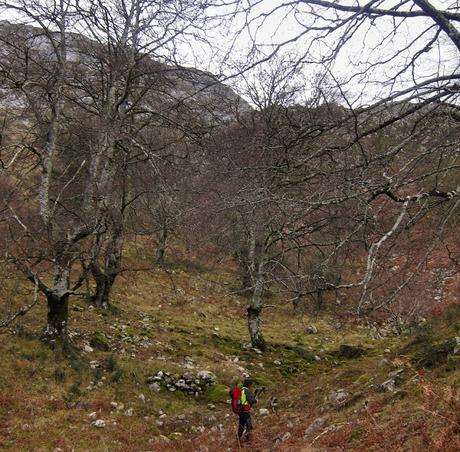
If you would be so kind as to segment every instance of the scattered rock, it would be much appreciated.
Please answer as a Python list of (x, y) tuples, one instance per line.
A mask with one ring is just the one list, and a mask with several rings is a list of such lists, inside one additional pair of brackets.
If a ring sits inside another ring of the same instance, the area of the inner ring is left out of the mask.
[(150, 389), (156, 392), (160, 392), (161, 390), (161, 385), (156, 382), (152, 383), (149, 386)]
[(91, 346), (87, 345), (85, 345), (83, 351), (86, 353), (90, 353), (94, 351), (94, 350)]
[(100, 419), (97, 419), (91, 423), (91, 425), (97, 428), (105, 428), (106, 424), (104, 420)]
[(343, 389), (340, 389), (336, 391), (331, 391), (329, 395), (329, 400), (335, 403), (340, 406), (346, 403), (350, 397), (350, 393)]
[(398, 369), (389, 373), (388, 375), (393, 378), (400, 377), (400, 375), (406, 370), (403, 368), (399, 368), (401, 369)]
[(277, 366), (279, 366), (283, 363), (279, 360), (274, 360), (273, 363)]
[(144, 394), (140, 393), (142, 394), (139, 394), (138, 398), (142, 401), (145, 402), (146, 399)]
[[(204, 370), (200, 371), (196, 374), (190, 373), (185, 373), (181, 375), (172, 375), (168, 372), (159, 370), (156, 375), (151, 376), (147, 379), (147, 383), (151, 389), (158, 392), (164, 387), (171, 392), (178, 390), (191, 395), (197, 396), (212, 387), (216, 385), (217, 376), (209, 371)], [(225, 390), (228, 394), (228, 389), (226, 386)], [(229, 398), (227, 394), (226, 399)]]
[(279, 444), (284, 442), (290, 438), (291, 437), (291, 433), (289, 432), (287, 432), (282, 435), (282, 436), (275, 438), (274, 442), (276, 443), (274, 444)]
[(309, 334), (317, 334), (318, 332), (318, 330), (316, 326), (312, 324), (306, 327), (306, 332)]
[(91, 412), (93, 413), (89, 413), (88, 416), (90, 419), (96, 419), (97, 415), (97, 412)]
[(325, 418), (320, 417), (316, 419), (306, 428), (304, 432), (304, 436), (307, 436), (311, 434), (315, 433), (319, 430), (324, 426), (326, 421)]
[(395, 379), (392, 378), (382, 383), (381, 386), (382, 390), (389, 392), (394, 392), (395, 390), (396, 384)]
[(265, 416), (269, 414), (269, 410), (265, 408), (260, 408), (259, 410), (259, 414), (263, 416)]
[(129, 409), (125, 411), (125, 415), (129, 417), (132, 417), (134, 413), (133, 409), (131, 408), (129, 408)]

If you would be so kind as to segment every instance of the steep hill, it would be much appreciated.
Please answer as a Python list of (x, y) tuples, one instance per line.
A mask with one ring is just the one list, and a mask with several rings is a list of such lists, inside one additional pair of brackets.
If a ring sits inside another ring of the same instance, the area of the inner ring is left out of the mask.
[[(166, 63), (149, 55), (143, 56), (144, 84), (150, 87), (151, 93), (147, 97), (155, 97), (156, 114), (161, 115), (169, 115), (171, 110), (184, 109), (207, 125), (222, 125), (236, 120), (240, 116), (252, 110), (251, 106), (228, 86), (220, 82), (216, 75), (190, 67), (186, 67), (171, 63)], [(24, 82), (27, 76), (27, 70), (53, 70), (52, 64), (56, 62), (56, 53), (51, 39), (59, 40), (59, 33), (52, 33), (50, 38), (39, 28), (22, 24), (15, 24), (5, 20), (0, 22), (0, 52), (8, 69), (2, 71), (0, 78), (0, 108), (10, 108), (19, 109), (28, 107), (30, 99), (26, 99), (22, 86), (12, 86), (9, 71), (14, 71), (15, 64), (24, 71)], [(80, 34), (69, 33), (67, 37), (67, 59), (69, 67), (69, 77), (77, 79), (80, 74), (87, 82), (92, 78), (95, 85), (99, 83), (102, 76), (98, 72), (103, 65), (110, 66), (108, 48)], [(72, 85), (84, 87), (84, 83), (79, 80)], [(87, 107), (95, 100), (88, 97)], [(87, 93), (81, 91), (82, 102)]]
[[(228, 404), (228, 387), (249, 374), (264, 391), (254, 412), (255, 431), (252, 443), (243, 448), (256, 451), (281, 450), (291, 451), (386, 450), (457, 450), (460, 446), (459, 414), (460, 368), (460, 311), (456, 305), (443, 315), (398, 335), (391, 330), (357, 322), (339, 322), (326, 311), (315, 320), (307, 314), (294, 316), (290, 305), (266, 310), (263, 326), (270, 349), (263, 354), (248, 345), (245, 321), (245, 299), (231, 293), (238, 282), (232, 272), (205, 268), (191, 261), (173, 262), (165, 269), (123, 274), (114, 292), (114, 308), (109, 312), (95, 309), (82, 300), (73, 305), (69, 327), (75, 351), (73, 358), (63, 360), (38, 340), (46, 308), (42, 301), (8, 329), (1, 329), (0, 344), (2, 358), (0, 376), (0, 446), (1, 450), (108, 451), (235, 451), (239, 449), (235, 434), (236, 420)], [(32, 297), (29, 286), (2, 266), (1, 319)], [(153, 256), (146, 255), (144, 246), (130, 248), (126, 258), (139, 265), (149, 263)]]

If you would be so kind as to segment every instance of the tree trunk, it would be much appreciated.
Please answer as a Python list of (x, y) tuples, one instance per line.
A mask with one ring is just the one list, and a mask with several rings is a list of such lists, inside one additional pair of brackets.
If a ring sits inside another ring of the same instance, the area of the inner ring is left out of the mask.
[(259, 267), (252, 297), (250, 305), (247, 310), (248, 314), (248, 326), (252, 347), (256, 348), (262, 351), (266, 351), (266, 343), (263, 337), (260, 327), (260, 314), (262, 310), (262, 298), (264, 282), (262, 271), (262, 264), (259, 264)]
[(160, 265), (164, 264), (164, 258), (167, 244), (168, 232), (166, 225), (163, 225), (160, 234), (158, 246), (156, 254), (156, 263)]
[(110, 296), (113, 285), (117, 276), (121, 270), (121, 266), (123, 239), (123, 228), (120, 226), (113, 230), (112, 234), (105, 250), (103, 257), (104, 263), (103, 268), (99, 262), (99, 256), (101, 251), (99, 248), (94, 254), (89, 267), (96, 284), (96, 288), (94, 293), (90, 298), (91, 302), (97, 307), (107, 309), (110, 305)]
[(99, 272), (96, 276), (93, 272), (96, 284), (95, 293), (91, 297), (91, 301), (96, 307), (101, 308), (107, 309), (110, 305), (110, 296), (113, 285), (117, 274), (104, 274), (103, 272)]
[(256, 348), (262, 351), (266, 351), (266, 343), (263, 337), (262, 333), (260, 329), (260, 315), (261, 309), (255, 309), (250, 306), (247, 310), (248, 314), (248, 327), (251, 340), (252, 347)]
[(43, 333), (42, 338), (43, 340), (53, 346), (58, 345), (65, 345), (67, 341), (68, 306), (69, 294), (60, 295), (53, 291), (46, 294), (48, 307), (47, 324)]

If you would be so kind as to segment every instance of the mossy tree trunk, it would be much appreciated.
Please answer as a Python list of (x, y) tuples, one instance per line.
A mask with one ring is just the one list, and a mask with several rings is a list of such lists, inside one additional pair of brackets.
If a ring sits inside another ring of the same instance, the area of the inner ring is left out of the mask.
[(51, 345), (62, 344), (66, 343), (68, 338), (67, 335), (69, 294), (60, 295), (55, 292), (51, 292), (46, 295), (48, 308), (47, 319), (47, 324), (42, 336), (43, 340)]
[(260, 325), (261, 321), (260, 315), (263, 307), (262, 297), (263, 295), (265, 280), (264, 282), (263, 263), (263, 256), (259, 263), (254, 285), (254, 289), (250, 303), (250, 304), (247, 310), (248, 316), (248, 328), (251, 340), (252, 347), (256, 348), (263, 351), (266, 350), (266, 343), (263, 337)]
[[(118, 221), (113, 223), (115, 227), (108, 232), (110, 234), (106, 248), (102, 251), (100, 247), (102, 240), (98, 240), (99, 244), (99, 249), (94, 254), (90, 265), (90, 269), (96, 284), (95, 292), (91, 295), (90, 300), (96, 306), (103, 309), (110, 307), (110, 298), (113, 286), (116, 279), (121, 270), (122, 254), (122, 249), (124, 241), (123, 219), (118, 218)], [(99, 258), (100, 254), (102, 254), (103, 265), (100, 265)]]
[(70, 269), (72, 265), (72, 251), (71, 253), (72, 244), (68, 242), (58, 242), (56, 245), (57, 252), (54, 259), (54, 273), (53, 284), (50, 288), (42, 285), (41, 289), (45, 294), (47, 301), (47, 323), (42, 335), (42, 339), (53, 347), (58, 346), (66, 346), (68, 341), (67, 330), (69, 308), (69, 297), (71, 293), (69, 286)]
[(166, 221), (165, 220), (160, 231), (158, 245), (156, 253), (156, 263), (161, 266), (164, 262), (165, 254), (167, 245), (168, 235), (168, 229)]

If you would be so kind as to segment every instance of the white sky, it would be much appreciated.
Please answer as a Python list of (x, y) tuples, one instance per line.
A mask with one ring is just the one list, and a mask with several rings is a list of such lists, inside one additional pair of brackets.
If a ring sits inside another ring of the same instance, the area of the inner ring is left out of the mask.
[[(337, 43), (342, 34), (342, 30), (321, 41), (313, 41), (318, 32), (305, 30), (312, 26), (324, 25), (324, 20), (309, 14), (305, 5), (298, 4), (294, 6), (280, 0), (243, 0), (239, 5), (257, 4), (248, 15), (241, 14), (227, 25), (227, 31), (223, 27), (208, 32), (212, 45), (197, 42), (192, 40), (179, 46), (185, 63), (214, 73), (233, 74), (238, 66), (247, 62), (247, 54), (254, 49), (254, 42), (259, 50), (258, 58), (272, 51), (274, 46), (284, 43), (279, 53), (295, 55), (301, 59), (307, 93), (309, 83), (317, 72), (325, 71), (325, 66), (318, 63)], [(343, 82), (348, 81), (344, 88), (352, 104), (371, 102), (374, 98), (387, 95), (390, 90), (403, 87), (425, 77), (431, 77), (437, 74), (448, 74), (457, 71), (459, 59), (458, 52), (445, 35), (435, 42), (429, 51), (423, 53), (411, 70), (400, 74), (395, 85), (384, 84), (384, 80), (391, 80), (395, 75), (426, 42), (427, 38), (423, 37), (417, 45), (406, 50), (401, 50), (422, 31), (426, 28), (428, 22), (424, 19), (394, 20), (388, 18), (383, 18), (373, 22), (367, 21), (357, 33), (347, 41), (332, 63), (327, 68), (331, 76)], [(456, 0), (434, 0), (435, 5), (460, 11)], [(401, 51), (399, 57), (383, 65), (377, 63), (386, 60), (397, 51)], [(396, 4), (398, 0), (386, 0), (379, 3), (381, 8)], [(342, 0), (341, 5), (356, 4), (355, 0)], [(0, 19), (11, 18), (10, 12), (0, 14)], [(320, 15), (325, 11), (317, 6), (314, 11)], [(364, 71), (370, 64), (375, 65), (372, 71)], [(396, 25), (398, 31), (394, 34), (390, 34)], [(229, 8), (221, 8), (215, 11), (224, 12)], [(232, 80), (233, 85), (238, 87), (238, 80)], [(243, 27), (246, 21), (250, 22), (250, 27)], [(409, 7), (414, 2), (407, 2)], [(429, 34), (434, 33), (435, 27)]]

